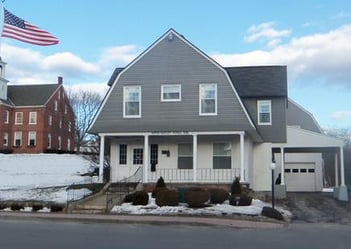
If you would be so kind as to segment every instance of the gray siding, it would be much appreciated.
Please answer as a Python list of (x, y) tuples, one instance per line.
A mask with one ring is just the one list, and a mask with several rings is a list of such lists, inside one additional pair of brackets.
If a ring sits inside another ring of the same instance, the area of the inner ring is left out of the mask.
[[(171, 41), (165, 37), (133, 64), (119, 75), (119, 81), (111, 88), (111, 93), (95, 122), (90, 132), (95, 133), (103, 132), (107, 133), (118, 132), (146, 132), (169, 131), (236, 131), (254, 130), (251, 125), (232, 89), (231, 83), (226, 79), (226, 74), (178, 36), (174, 35)], [(140, 85), (142, 89), (142, 118), (123, 118), (123, 86)], [(199, 116), (199, 83), (217, 83), (217, 91), (218, 101), (217, 116)], [(168, 83), (181, 84), (182, 92), (181, 102), (161, 102), (161, 84)]]
[[(279, 143), (285, 143), (287, 134), (286, 125), (287, 124), (286, 117), (286, 97), (275, 97), (273, 98), (247, 98), (243, 99), (244, 104), (246, 107), (254, 123), (257, 128), (259, 134), (260, 134), (264, 141), (268, 142)], [(258, 121), (257, 102), (259, 100), (271, 100), (272, 116), (272, 125), (258, 125)]]
[(309, 113), (305, 110), (291, 101), (288, 102), (287, 117), (287, 124), (290, 126), (298, 126), (303, 129), (308, 130), (319, 133), (321, 133), (321, 131), (318, 125), (312, 116), (313, 115)]

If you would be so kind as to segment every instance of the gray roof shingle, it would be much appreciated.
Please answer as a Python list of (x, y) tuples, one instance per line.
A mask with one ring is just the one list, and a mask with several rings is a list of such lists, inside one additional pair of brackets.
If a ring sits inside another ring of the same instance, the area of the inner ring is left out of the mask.
[(224, 69), (228, 72), (230, 78), (240, 97), (282, 97), (287, 96), (287, 79), (286, 66), (250, 66), (246, 67), (229, 67)]
[(48, 101), (50, 97), (57, 89), (60, 85), (56, 84), (48, 84), (44, 85), (9, 85), (8, 88), (8, 99), (16, 106), (34, 106), (43, 105)]

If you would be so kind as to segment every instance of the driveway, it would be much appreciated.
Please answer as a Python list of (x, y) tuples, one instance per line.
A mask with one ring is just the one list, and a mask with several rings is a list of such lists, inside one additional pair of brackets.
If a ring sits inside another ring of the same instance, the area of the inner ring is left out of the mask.
[[(333, 198), (333, 193), (287, 193), (287, 199), (279, 205), (283, 205), (287, 209), (291, 211), (293, 215), (292, 222), (319, 223), (330, 223), (347, 224), (351, 224), (351, 206), (350, 202), (339, 201)], [(350, 198), (350, 192), (349, 195)]]

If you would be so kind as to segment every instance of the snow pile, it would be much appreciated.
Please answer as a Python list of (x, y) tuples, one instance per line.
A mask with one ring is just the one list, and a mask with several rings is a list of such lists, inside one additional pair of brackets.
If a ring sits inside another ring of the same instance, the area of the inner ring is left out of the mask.
[(84, 177), (80, 176), (80, 175), (89, 171), (91, 167), (91, 162), (77, 155), (40, 154), (22, 154), (4, 155), (0, 154), (0, 189), (6, 189), (17, 188), (20, 186), (32, 187), (33, 188), (43, 187), (64, 186), (69, 185), (74, 182), (78, 182), (84, 180)]
[[(60, 203), (65, 203), (67, 198), (66, 187), (73, 183), (84, 182), (92, 182), (92, 177), (80, 175), (92, 171), (93, 167), (91, 162), (78, 155), (56, 154), (16, 154), (6, 155), (0, 154), (0, 200), (27, 201), (25, 200), (48, 201)], [(86, 194), (88, 190), (76, 190), (75, 196)]]

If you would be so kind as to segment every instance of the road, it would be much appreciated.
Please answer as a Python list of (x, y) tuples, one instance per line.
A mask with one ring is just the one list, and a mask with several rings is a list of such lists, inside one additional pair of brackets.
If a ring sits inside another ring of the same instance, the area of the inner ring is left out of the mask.
[(124, 249), (156, 249), (160, 248), (169, 249), (198, 249), (222, 249), (229, 248), (252, 249), (277, 248), (281, 249), (314, 248), (322, 249), (326, 248), (341, 249), (351, 248), (351, 226), (336, 224), (318, 224), (294, 223), (285, 228), (275, 229), (237, 229), (222, 227), (190, 226), (180, 225), (159, 225), (115, 224), (71, 222), (59, 222), (39, 220), (7, 220), (0, 220), (0, 249), (7, 249), (91, 249), (109, 249), (113, 248)]

